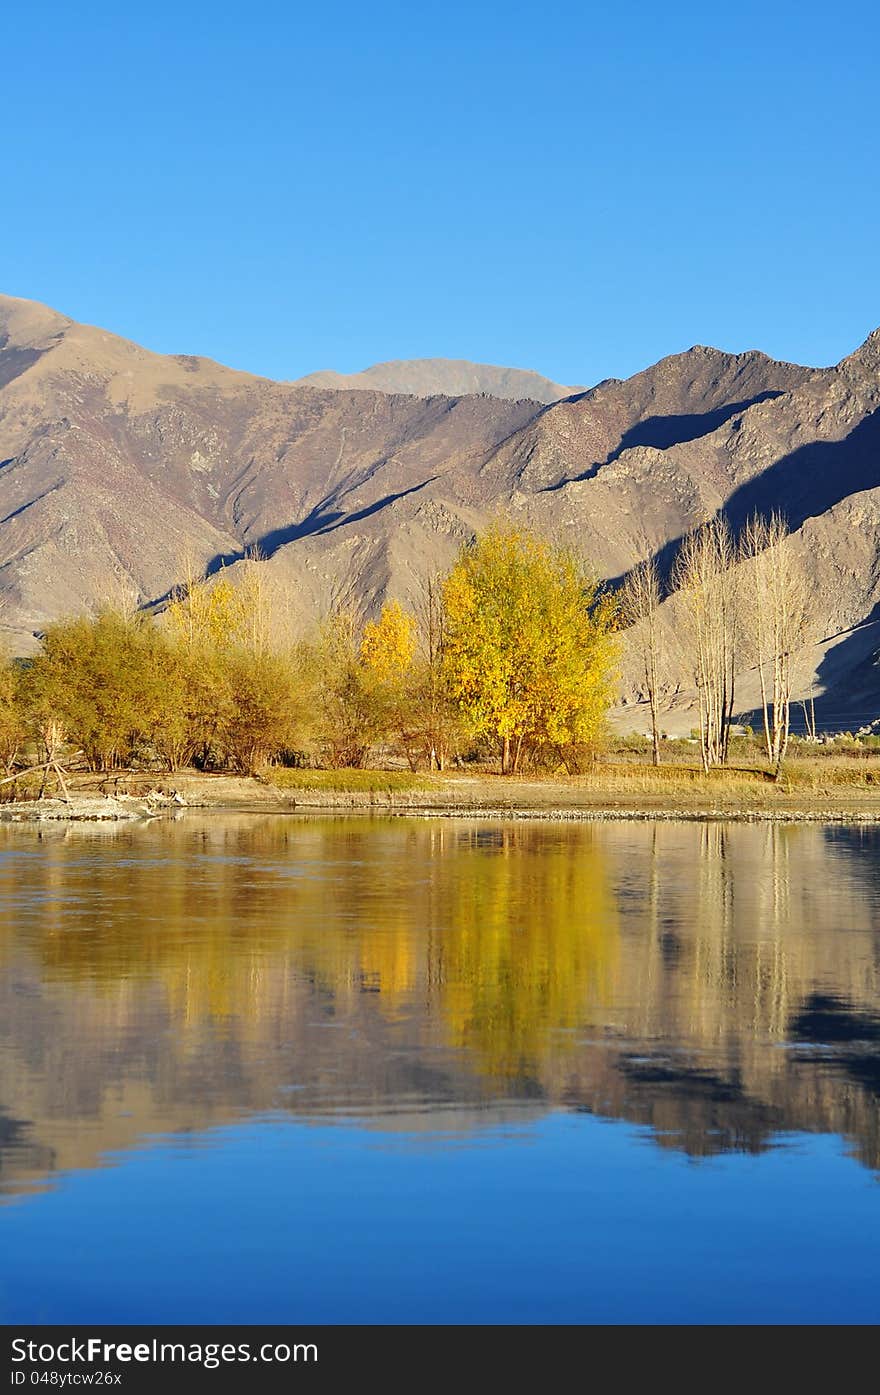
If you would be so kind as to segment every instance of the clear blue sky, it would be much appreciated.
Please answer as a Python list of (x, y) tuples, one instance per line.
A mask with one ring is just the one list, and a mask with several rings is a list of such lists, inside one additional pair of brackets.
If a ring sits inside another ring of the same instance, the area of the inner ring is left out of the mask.
[(1, 290), (36, 299), (161, 351), (197, 352), (270, 376), (293, 377), (322, 366), (350, 371), (387, 358), (441, 355), (532, 367), (568, 384), (627, 374), (697, 341), (822, 364), (838, 360), (880, 322), (878, 75), (880, 23), (876, 1), (746, 0), (729, 8), (698, 0), (657, 3), (411, 3), (230, 3), (72, 4), (48, 0), (4, 13)]

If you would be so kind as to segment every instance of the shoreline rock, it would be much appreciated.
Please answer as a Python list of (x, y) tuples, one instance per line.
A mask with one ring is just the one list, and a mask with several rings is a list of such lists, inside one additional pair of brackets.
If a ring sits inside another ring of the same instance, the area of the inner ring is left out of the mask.
[[(674, 821), (697, 822), (742, 822), (880, 824), (880, 812), (839, 809), (808, 809), (685, 808), (674, 809), (577, 807), (565, 809), (486, 808), (466, 807), (413, 807), (407, 808), (391, 808), (380, 812), (397, 817), (457, 818), (530, 821), (535, 820), (578, 822)], [(318, 809), (307, 810), (302, 809), (298, 812), (322, 812)]]
[(28, 823), (67, 822), (143, 821), (159, 817), (162, 812), (186, 807), (186, 801), (175, 791), (169, 794), (158, 791), (152, 791), (142, 798), (124, 794), (99, 797), (75, 796), (66, 801), (60, 798), (12, 802), (0, 805), (0, 822)]

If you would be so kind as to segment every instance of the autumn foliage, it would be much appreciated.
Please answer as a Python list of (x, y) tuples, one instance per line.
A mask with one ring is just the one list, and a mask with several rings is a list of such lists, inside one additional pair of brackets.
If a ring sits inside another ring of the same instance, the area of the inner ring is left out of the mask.
[(250, 773), (271, 762), (360, 768), (381, 751), (394, 754), (415, 769), (437, 770), (476, 750), (499, 760), (504, 773), (518, 770), (526, 759), (574, 768), (599, 737), (611, 697), (616, 653), (612, 607), (576, 555), (517, 529), (499, 526), (464, 548), (448, 576), (426, 576), (413, 611), (392, 600), (365, 623), (353, 610), (337, 609), (310, 635), (294, 641), (277, 630), (265, 565), (256, 559), (210, 580), (190, 575), (160, 614), (112, 609), (55, 623), (43, 635), (38, 653), (26, 661), (0, 664), (0, 763), (8, 771), (63, 750), (66, 761), (102, 771), (135, 767), (172, 770), (187, 766)]
[(511, 527), (498, 527), (464, 550), (445, 583), (444, 596), (448, 622), (445, 661), (451, 691), (474, 731), (498, 744), (502, 773), (518, 770), (524, 750), (553, 750), (567, 761), (596, 743), (611, 699), (616, 657), (613, 606), (598, 592), (597, 583), (574, 553)]

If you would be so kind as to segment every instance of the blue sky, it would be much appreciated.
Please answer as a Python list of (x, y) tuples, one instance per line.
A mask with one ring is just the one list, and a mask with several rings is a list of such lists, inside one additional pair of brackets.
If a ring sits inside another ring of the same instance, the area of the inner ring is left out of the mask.
[(697, 342), (817, 363), (836, 362), (880, 322), (877, 78), (880, 14), (875, 3), (685, 3), (457, 3), (420, 7), (403, 3), (249, 4), (47, 4), (5, 14), (0, 290), (37, 299), (162, 351), (199, 353), (282, 379), (327, 366), (350, 372), (382, 359), (438, 355), (532, 367), (568, 384), (624, 375)]

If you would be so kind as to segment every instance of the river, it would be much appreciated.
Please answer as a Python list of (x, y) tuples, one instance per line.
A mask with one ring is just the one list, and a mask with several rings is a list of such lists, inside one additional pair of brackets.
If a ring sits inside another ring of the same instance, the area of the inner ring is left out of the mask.
[(860, 826), (575, 822), (190, 813), (137, 826), (0, 827), (0, 1322), (399, 1322), (877, 1321), (880, 1317), (880, 830)]

